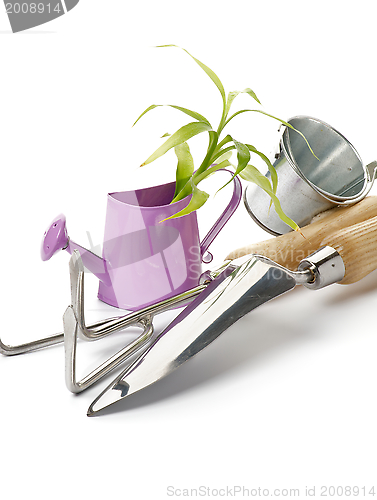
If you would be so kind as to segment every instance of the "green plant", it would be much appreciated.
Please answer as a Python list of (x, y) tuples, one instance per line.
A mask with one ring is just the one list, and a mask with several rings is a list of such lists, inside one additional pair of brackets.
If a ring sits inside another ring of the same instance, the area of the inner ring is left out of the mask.
[[(141, 166), (147, 165), (174, 148), (178, 161), (176, 172), (176, 189), (172, 203), (182, 199), (188, 195), (192, 194), (192, 198), (186, 208), (177, 213), (172, 217), (180, 217), (198, 209), (206, 202), (210, 195), (197, 187), (200, 182), (220, 169), (231, 166), (235, 169), (234, 176), (238, 175), (245, 180), (255, 183), (269, 195), (277, 213), (282, 220), (295, 230), (299, 230), (298, 225), (285, 214), (276, 195), (278, 177), (274, 167), (266, 156), (251, 144), (245, 144), (238, 141), (232, 136), (228, 134), (221, 139), (222, 134), (225, 128), (236, 116), (246, 112), (254, 112), (263, 114), (278, 121), (284, 125), (294, 130), (305, 138), (302, 133), (298, 131), (288, 123), (259, 109), (242, 109), (229, 116), (231, 106), (235, 98), (241, 93), (247, 94), (259, 104), (261, 104), (254, 91), (249, 88), (239, 91), (229, 92), (227, 98), (223, 85), (217, 75), (208, 67), (184, 49), (182, 49), (200, 66), (213, 82), (221, 94), (222, 102), (222, 115), (218, 126), (215, 130), (209, 121), (202, 115), (194, 111), (176, 105), (167, 105), (188, 115), (196, 120), (185, 125), (169, 137)], [(202, 132), (209, 132), (209, 144), (204, 158), (196, 172), (189, 147), (186, 141)], [(251, 154), (257, 155), (266, 163), (271, 175), (271, 182), (254, 166), (250, 164)], [(149, 111), (162, 105), (151, 105), (139, 116), (134, 125)], [(233, 165), (229, 160), (234, 150), (237, 154), (237, 165)], [(158, 47), (178, 47), (174, 45), (164, 45)], [(223, 187), (230, 183), (230, 179)]]

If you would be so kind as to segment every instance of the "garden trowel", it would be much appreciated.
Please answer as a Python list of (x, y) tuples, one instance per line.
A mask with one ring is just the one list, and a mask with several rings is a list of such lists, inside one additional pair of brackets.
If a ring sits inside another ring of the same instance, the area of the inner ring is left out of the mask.
[[(233, 266), (231, 274), (226, 269), (205, 288), (187, 308), (181, 312), (165, 330), (160, 333), (144, 352), (130, 365), (97, 397), (88, 410), (88, 416), (92, 416), (103, 409), (150, 385), (169, 374), (208, 345), (240, 318), (260, 305), (292, 289), (298, 284), (302, 284), (311, 289), (319, 289), (336, 282), (350, 283), (357, 281), (373, 270), (377, 268), (377, 230), (376, 197), (371, 202), (368, 198), (364, 201), (373, 209), (366, 212), (368, 219), (359, 221), (362, 207), (354, 207), (340, 210), (317, 222), (317, 232), (321, 229), (322, 244), (311, 237), (306, 238), (307, 250), (312, 243), (318, 250), (301, 260), (295, 272), (262, 255), (246, 255), (228, 263)], [(286, 245), (291, 248), (292, 232), (279, 238), (285, 238)], [(307, 231), (307, 226), (301, 229), (304, 236)], [(281, 249), (284, 243), (280, 239)]]

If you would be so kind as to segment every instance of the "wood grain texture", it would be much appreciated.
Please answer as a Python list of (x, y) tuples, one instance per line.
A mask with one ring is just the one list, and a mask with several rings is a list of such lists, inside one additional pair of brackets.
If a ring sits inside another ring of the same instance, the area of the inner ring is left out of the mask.
[(328, 245), (336, 248), (345, 261), (346, 274), (341, 283), (346, 284), (357, 281), (377, 268), (377, 196), (371, 196), (350, 207), (338, 207), (325, 212), (315, 217), (311, 223), (301, 229), (302, 235), (296, 231), (237, 249), (228, 255), (227, 259), (233, 259), (253, 253), (263, 255), (292, 270), (296, 270), (300, 261), (323, 246)]
[(338, 251), (342, 258), (345, 265), (345, 276), (340, 284), (350, 284), (358, 281), (377, 268), (377, 216), (372, 218), (351, 226), (335, 233), (325, 238), (322, 242), (321, 246), (328, 245)]

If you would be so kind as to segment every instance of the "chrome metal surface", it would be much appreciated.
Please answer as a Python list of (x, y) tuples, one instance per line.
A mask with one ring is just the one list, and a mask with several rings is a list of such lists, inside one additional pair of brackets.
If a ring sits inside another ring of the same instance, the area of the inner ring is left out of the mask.
[[(295, 284), (301, 284), (305, 285), (313, 281), (315, 278), (312, 268), (310, 267), (296, 271), (292, 271), (279, 264), (268, 258), (262, 255), (254, 254), (254, 257), (258, 259), (259, 261), (269, 265), (272, 268), (276, 270), (275, 275), (276, 279), (280, 279), (279, 278), (278, 270), (279, 272), (284, 273), (290, 277), (295, 280)], [(233, 262), (237, 262), (237, 260), (233, 260)]]
[(260, 305), (294, 288), (297, 282), (306, 283), (314, 278), (310, 270), (294, 273), (261, 256), (252, 256), (236, 269), (226, 279), (221, 279), (221, 275), (208, 285), (207, 289), (186, 308), (119, 377), (94, 401), (88, 410), (88, 416), (92, 416), (102, 409), (140, 390), (167, 375), (208, 345), (240, 318)]
[[(162, 378), (207, 346), (236, 321), (255, 308), (300, 284), (313, 288), (320, 288), (341, 279), (344, 274), (344, 266), (341, 257), (331, 247), (324, 247), (301, 262), (297, 272), (290, 271), (263, 256), (256, 255), (225, 262), (216, 270), (203, 275), (204, 283), (189, 291), (144, 309), (125, 316), (97, 322), (90, 326), (85, 326), (84, 309), (84, 268), (78, 251), (74, 251), (70, 260), (71, 302), (63, 317), (64, 333), (19, 346), (7, 346), (0, 342), (0, 352), (17, 354), (65, 341), (66, 385), (71, 392), (78, 393), (88, 388), (139, 351), (138, 356), (92, 404), (87, 412), (89, 416)], [(132, 325), (142, 327), (142, 334), (79, 381), (76, 378), (77, 339), (95, 340)], [(154, 314), (190, 303), (167, 328), (152, 341), (153, 327), (152, 322)]]
[(307, 257), (307, 258), (301, 261), (298, 267), (298, 270), (303, 272), (310, 270), (313, 274), (313, 280), (303, 284), (310, 289), (317, 290), (342, 280), (345, 274), (345, 268), (343, 260), (337, 251), (331, 247), (325, 246)]
[(373, 182), (377, 177), (377, 161), (373, 161), (366, 166), (366, 169), (368, 177), (368, 181), (372, 187)]
[(74, 393), (79, 393), (91, 386), (113, 370), (145, 345), (150, 339), (153, 333), (153, 327), (151, 319), (146, 319), (140, 322), (141, 326), (144, 322), (144, 329), (141, 335), (136, 339), (111, 357), (86, 376), (80, 381), (76, 380), (77, 339), (79, 327), (72, 306), (69, 306), (66, 311), (63, 317), (65, 335), (64, 339), (65, 345), (65, 376), (67, 388)]
[(291, 125), (304, 134), (318, 159), (311, 152), (302, 136), (293, 130), (287, 128), (282, 137), (281, 146), (285, 157), (297, 174), (317, 192), (322, 196), (330, 201), (337, 201), (341, 204), (350, 204), (364, 197), (367, 186), (367, 178), (361, 157), (351, 143), (338, 131), (326, 123), (313, 117), (303, 116), (296, 116), (289, 120)]
[(160, 334), (152, 342), (137, 359), (130, 364), (92, 403), (87, 412), (87, 416), (93, 416), (105, 408), (146, 387), (169, 374), (208, 345), (240, 318), (260, 305), (294, 288), (296, 284), (303, 284), (312, 288), (320, 288), (343, 278), (344, 274), (344, 264), (338, 253), (330, 247), (324, 247), (301, 262), (297, 272), (288, 270), (263, 256), (255, 255), (234, 260), (233, 264), (240, 264), (229, 276), (225, 277), (226, 270), (222, 273)]
[[(120, 318), (116, 318), (98, 325), (94, 328), (86, 328), (84, 316), (84, 267), (79, 252), (75, 249), (70, 260), (71, 296), (72, 305), (67, 308), (63, 318), (64, 326), (65, 360), (65, 376), (67, 388), (74, 393), (78, 393), (88, 388), (147, 345), (153, 333), (153, 327), (152, 322), (154, 315), (173, 308), (185, 305), (190, 302), (206, 288), (207, 284), (203, 284), (193, 289), (176, 296)], [(141, 335), (107, 360), (81, 380), (77, 382), (76, 375), (77, 343), (78, 337), (89, 340), (97, 340), (114, 332), (125, 329), (130, 326), (140, 326), (143, 330)], [(213, 276), (224, 270), (229, 273), (235, 268), (231, 261), (223, 264), (218, 271), (213, 271)]]
[[(280, 152), (274, 164), (279, 180), (276, 194), (285, 213), (300, 226), (307, 225), (315, 215), (335, 206), (355, 204), (366, 196), (372, 187), (376, 172), (377, 161), (364, 167), (361, 159), (354, 147), (344, 136), (323, 121), (308, 116), (297, 116), (289, 120), (290, 124), (305, 135), (318, 159), (311, 152), (302, 136), (293, 130), (286, 127), (280, 141)], [(281, 235), (292, 229), (280, 219), (274, 209), (269, 210), (270, 200), (268, 195), (258, 187), (251, 184), (246, 189), (244, 195), (244, 202), (248, 212), (257, 224), (273, 235)], [(265, 177), (271, 178), (269, 171)]]
[(12, 346), (5, 344), (0, 340), (0, 354), (7, 356), (17, 355), (31, 352), (40, 349), (58, 344), (64, 342), (64, 334), (60, 333), (51, 336), (27, 343)]
[[(72, 305), (68, 307), (63, 317), (64, 329), (65, 361), (65, 376), (67, 388), (74, 393), (79, 393), (91, 386), (114, 369), (148, 343), (153, 333), (152, 318), (151, 314), (144, 313), (144, 317), (132, 318), (131, 321), (125, 322), (123, 318), (111, 322), (110, 327), (106, 322), (102, 327), (98, 327), (98, 332), (89, 338), (89, 340), (97, 340), (104, 336), (132, 325), (136, 325), (142, 327), (143, 331), (140, 336), (128, 344), (117, 353), (111, 357), (86, 376), (80, 381), (76, 381), (77, 340), (78, 336), (85, 338), (78, 317), (84, 325), (84, 309), (83, 305), (84, 297), (84, 267), (78, 251), (74, 251), (69, 262), (71, 283), (71, 293)], [(86, 329), (91, 334), (90, 330)]]
[[(71, 305), (67, 309), (63, 317), (64, 327), (65, 359), (65, 377), (67, 388), (75, 394), (83, 391), (98, 381), (147, 345), (153, 335), (153, 327), (152, 323), (154, 315), (189, 303), (207, 287), (208, 282), (202, 284), (195, 288), (128, 315), (101, 323), (97, 323), (95, 327), (90, 328), (85, 326), (84, 309), (84, 267), (79, 252), (75, 249), (69, 262), (71, 283)], [(143, 330), (139, 337), (128, 344), (79, 381), (76, 378), (77, 344), (78, 337), (89, 341), (97, 340), (117, 331), (122, 330), (131, 326), (139, 326)], [(219, 270), (212, 271), (211, 278), (222, 272), (229, 273), (236, 267), (229, 261), (221, 266)]]
[[(84, 314), (84, 300), (83, 275), (80, 274), (80, 277), (71, 279), (71, 299), (72, 305), (77, 315), (77, 320), (79, 327), (78, 337), (88, 341), (100, 339), (109, 334), (132, 325), (136, 325), (148, 315), (155, 315), (173, 308), (181, 307), (192, 301), (200, 292), (206, 288), (208, 281), (193, 289), (138, 311), (121, 316), (105, 319), (86, 325)], [(8, 356), (23, 354), (62, 343), (64, 342), (64, 333), (59, 333), (41, 339), (17, 345), (7, 345), (0, 340), (0, 354)], [(207, 279), (212, 279), (225, 267), (231, 265), (229, 261), (220, 266), (219, 270), (209, 271)], [(70, 272), (72, 273), (71, 260), (70, 262)]]
[(113, 318), (90, 326), (86, 326), (84, 312), (84, 289), (83, 285), (84, 275), (84, 269), (80, 260), (74, 255), (79, 253), (75, 251), (70, 260), (72, 299), (72, 306), (76, 316), (79, 328), (78, 336), (82, 339), (91, 341), (100, 339), (119, 330), (124, 329), (130, 326), (137, 325), (147, 317), (152, 317), (158, 314), (177, 307), (183, 307), (189, 303), (200, 293), (206, 288), (207, 282), (185, 292), (152, 305), (121, 317)]

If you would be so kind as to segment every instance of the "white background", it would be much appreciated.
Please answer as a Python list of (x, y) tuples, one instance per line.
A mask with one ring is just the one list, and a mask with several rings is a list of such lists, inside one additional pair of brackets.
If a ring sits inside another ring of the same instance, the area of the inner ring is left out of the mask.
[[(155, 45), (173, 43), (184, 47), (212, 68), (222, 80), (227, 91), (252, 87), (262, 101), (264, 110), (286, 119), (299, 113), (318, 117), (336, 127), (353, 143), (366, 164), (377, 158), (377, 129), (375, 9), (370, 1), (265, 2), (208, 0), (139, 2), (84, 0), (64, 17), (24, 33), (12, 34), (3, 8), (0, 14), (0, 77), (2, 318), (1, 339), (10, 345), (62, 331), (62, 314), (69, 303), (68, 254), (62, 252), (46, 263), (39, 259), (40, 238), (54, 216), (64, 211), (72, 239), (87, 246), (87, 230), (97, 246), (103, 235), (107, 192), (151, 185), (173, 179), (175, 166), (174, 153), (143, 169), (137, 168), (162, 141), (158, 138), (187, 122), (186, 116), (168, 108), (154, 110), (132, 129), (133, 120), (150, 104), (169, 103), (195, 109), (215, 122), (219, 119), (221, 99), (216, 87), (185, 53), (177, 49), (154, 49)], [(61, 346), (23, 356), (0, 359), (1, 498), (167, 499), (168, 485), (176, 489), (207, 487), (214, 490), (238, 485), (247, 488), (300, 488), (304, 498), (306, 487), (343, 486), (376, 487), (376, 348), (377, 272), (354, 285), (336, 286), (317, 292), (299, 288), (243, 318), (213, 344), (171, 376), (98, 417), (87, 419), (86, 408), (111, 378), (74, 397), (64, 384), (64, 352)], [(234, 248), (267, 238), (241, 207), (212, 247), (218, 263)], [(268, 153), (276, 147), (277, 122), (257, 114), (244, 114), (234, 121), (233, 134)], [(80, 344), (80, 374), (85, 373), (124, 344), (127, 333), (93, 344)], [(96, 279), (86, 275), (88, 319), (113, 315), (114, 310), (96, 300)], [(230, 192), (199, 211), (200, 228), (204, 236)], [(193, 139), (191, 147), (196, 158), (204, 152), (206, 137)], [(253, 106), (250, 96), (238, 96), (234, 109)], [(172, 314), (157, 319), (157, 330), (167, 324)], [(207, 185), (213, 194), (219, 185)]]

